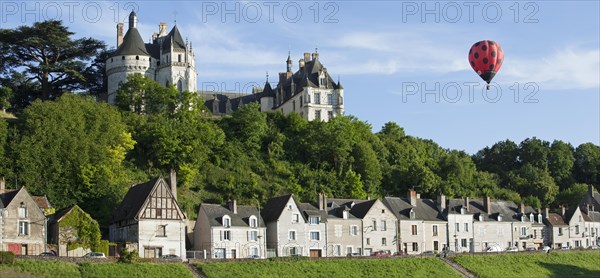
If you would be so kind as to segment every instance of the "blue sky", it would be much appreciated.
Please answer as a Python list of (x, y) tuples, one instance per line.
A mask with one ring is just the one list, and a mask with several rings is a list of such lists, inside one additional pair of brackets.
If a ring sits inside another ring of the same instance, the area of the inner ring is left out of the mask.
[[(518, 142), (533, 136), (547, 140), (561, 139), (576, 145), (586, 142), (600, 144), (600, 8), (599, 1), (559, 1), (537, 2), (498, 1), (478, 2), (408, 1), (327, 1), (263, 2), (199, 1), (89, 2), (0, 1), (0, 23), (3, 29), (30, 23), (37, 20), (60, 18), (79, 36), (89, 36), (104, 40), (110, 47), (116, 43), (116, 21), (125, 21), (131, 8), (135, 8), (139, 17), (139, 28), (143, 38), (148, 40), (161, 21), (167, 22), (170, 30), (176, 20), (180, 32), (193, 43), (200, 87), (248, 91), (253, 84), (264, 84), (267, 70), (275, 84), (278, 71), (285, 71), (285, 60), (290, 51), (295, 69), (303, 52), (313, 52), (317, 47), (322, 62), (335, 78), (340, 78), (345, 88), (345, 112), (371, 123), (375, 132), (386, 122), (393, 121), (405, 128), (407, 134), (434, 140), (445, 148), (458, 149), (473, 153), (500, 140), (508, 139)], [(467, 53), (472, 44), (483, 39), (495, 40), (504, 48), (505, 62), (494, 80), (495, 84), (489, 92), (485, 92), (483, 82), (471, 69), (467, 60)]]

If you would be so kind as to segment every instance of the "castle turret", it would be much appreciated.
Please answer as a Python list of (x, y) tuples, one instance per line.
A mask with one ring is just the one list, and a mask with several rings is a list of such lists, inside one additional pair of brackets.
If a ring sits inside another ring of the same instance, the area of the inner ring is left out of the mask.
[(129, 29), (136, 28), (137, 28), (137, 21), (138, 21), (136, 13), (133, 11), (132, 11), (129, 16)]

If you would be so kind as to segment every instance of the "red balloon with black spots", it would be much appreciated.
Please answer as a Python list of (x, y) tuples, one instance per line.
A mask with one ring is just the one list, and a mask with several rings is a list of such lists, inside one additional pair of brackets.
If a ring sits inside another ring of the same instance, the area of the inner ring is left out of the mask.
[(504, 56), (502, 48), (498, 43), (490, 40), (484, 40), (476, 43), (472, 46), (469, 52), (469, 62), (474, 71), (485, 81), (489, 84), (501, 67), (504, 60)]

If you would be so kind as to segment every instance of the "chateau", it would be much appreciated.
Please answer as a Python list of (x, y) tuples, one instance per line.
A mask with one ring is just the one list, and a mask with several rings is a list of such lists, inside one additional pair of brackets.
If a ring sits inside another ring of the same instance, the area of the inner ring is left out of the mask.
[(145, 43), (137, 29), (138, 18), (134, 11), (129, 14), (129, 25), (127, 31), (123, 37), (123, 23), (117, 24), (117, 50), (110, 55), (106, 62), (106, 70), (108, 81), (108, 87), (107, 102), (114, 104), (119, 84), (126, 81), (127, 75), (137, 73), (147, 76), (165, 86), (172, 84), (180, 91), (196, 91), (206, 100), (205, 104), (215, 117), (230, 114), (245, 104), (253, 102), (260, 103), (261, 111), (280, 111), (285, 114), (296, 112), (306, 119), (327, 121), (335, 116), (344, 114), (343, 98), (345, 92), (340, 81), (335, 82), (319, 59), (319, 53), (304, 53), (302, 58), (298, 62), (298, 69), (294, 72), (290, 53), (286, 61), (286, 71), (279, 73), (278, 85), (272, 86), (267, 79), (263, 88), (254, 88), (252, 94), (248, 94), (229, 92), (201, 91), (197, 90), (197, 75), (195, 67), (195, 57), (191, 42), (185, 41), (176, 25), (167, 33), (167, 24), (162, 21), (159, 25), (159, 32), (153, 34), (151, 43)]

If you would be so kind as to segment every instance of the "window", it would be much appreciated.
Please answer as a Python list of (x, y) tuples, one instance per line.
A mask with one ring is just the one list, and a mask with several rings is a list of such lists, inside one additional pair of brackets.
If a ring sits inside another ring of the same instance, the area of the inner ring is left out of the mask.
[(215, 249), (214, 258), (223, 259), (225, 258), (225, 253), (226, 253), (224, 248), (217, 248)]
[(381, 231), (386, 231), (386, 222), (385, 220), (381, 220)]
[(182, 55), (180, 54), (178, 54), (178, 62), (182, 62)]
[(376, 231), (377, 229), (377, 221), (373, 219), (372, 222), (372, 227), (373, 231)]
[(306, 103), (310, 103), (311, 101), (310, 95), (311, 96), (308, 92), (306, 95)]
[(296, 247), (290, 247), (289, 250), (289, 255), (293, 256), (298, 255), (299, 255), (298, 248)]
[(467, 239), (461, 239), (461, 246), (465, 248), (467, 247)]
[(300, 99), (300, 109), (303, 105), (303, 100), (301, 96)]
[(299, 214), (295, 213), (292, 215), (292, 223), (299, 223)]
[(157, 230), (157, 237), (166, 237), (166, 225), (158, 225)]
[(136, 60), (139, 60), (139, 56), (136, 56)]
[(343, 211), (342, 215), (343, 213), (343, 219), (348, 219), (348, 211)]
[(335, 237), (341, 237), (342, 235), (342, 225), (335, 225), (334, 228), (334, 233)]
[(125, 56), (122, 56), (122, 60), (125, 60)]
[(526, 236), (527, 234), (527, 228), (525, 227), (521, 227), (521, 231), (520, 235), (522, 236)]
[(28, 212), (27, 208), (22, 206), (23, 207), (19, 207), (18, 212), (19, 219), (20, 218), (27, 218), (28, 216)]
[(535, 219), (533, 213), (530, 213), (530, 217), (528, 218), (530, 218), (530, 222), (535, 222)]
[(326, 85), (326, 79), (323, 75), (322, 77), (320, 77), (319, 83), (321, 84), (318, 84), (322, 87), (325, 87)]
[(292, 103), (293, 111), (296, 111), (296, 102), (294, 99)]
[(386, 238), (382, 238), (382, 245), (385, 246), (387, 245), (387, 241)]
[(416, 218), (415, 213), (413, 209), (411, 209), (409, 215), (410, 213), (410, 219), (415, 219)]
[(310, 224), (315, 225), (319, 224), (319, 217), (313, 216), (312, 216), (308, 219), (310, 220)]
[(459, 223), (455, 223), (455, 230), (456, 232), (460, 232), (460, 229), (459, 228), (460, 224)]
[(162, 209), (156, 209), (156, 216), (157, 218), (161, 218), (162, 216)]
[(334, 116), (333, 111), (328, 111), (328, 119), (332, 119)]
[(370, 245), (370, 238), (366, 238), (366, 245)]
[(341, 256), (341, 245), (334, 245), (333, 252), (334, 254), (332, 255), (337, 256)]
[(327, 104), (332, 105), (333, 103), (333, 94), (327, 94)]
[(434, 225), (432, 226), (433, 230), (433, 236), (438, 236), (438, 226), (436, 225)]
[(417, 225), (411, 225), (411, 227), (412, 235), (416, 235), (418, 234), (417, 229)]
[(537, 238), (537, 231), (538, 230), (534, 229), (534, 238)]
[(561, 227), (560, 226), (558, 231), (560, 236), (563, 235), (563, 228)]
[(320, 240), (320, 233), (317, 231), (311, 231), (310, 234), (310, 239), (313, 240), (317, 241)]
[(576, 234), (579, 234), (580, 232), (580, 228), (578, 224), (577, 226), (576, 224), (575, 229)]
[(231, 240), (231, 231), (227, 230), (226, 231), (222, 231), (221, 236), (221, 240)]
[(24, 236), (29, 235), (29, 222), (23, 221), (19, 221), (19, 234), (20, 236)]
[(412, 251), (417, 252), (418, 252), (419, 248), (418, 249), (418, 244), (417, 242), (413, 242), (412, 245)]
[(464, 223), (464, 231), (467, 232), (469, 231), (469, 224), (468, 223)]
[(248, 240), (251, 241), (257, 241), (258, 235), (258, 231), (248, 231)]
[(223, 226), (226, 227), (230, 227), (231, 225), (231, 219), (226, 215), (224, 215), (222, 221), (223, 219)]
[(249, 220), (250, 224), (250, 227), (254, 228), (257, 227), (257, 218), (255, 216), (251, 216)]
[(359, 235), (358, 234), (358, 226), (354, 225), (350, 227), (350, 235), (355, 236)]
[(351, 246), (347, 246), (347, 254), (350, 255), (353, 253), (353, 247)]
[(320, 121), (321, 119), (321, 110), (315, 110), (315, 120)]
[(315, 104), (321, 104), (321, 102), (320, 93), (314, 93), (314, 100)]
[(292, 230), (291, 229), (288, 233), (288, 239), (291, 240), (296, 240), (296, 231)]
[(250, 255), (252, 256), (256, 256), (260, 255), (258, 253), (258, 248), (256, 247), (251, 247), (250, 250)]

